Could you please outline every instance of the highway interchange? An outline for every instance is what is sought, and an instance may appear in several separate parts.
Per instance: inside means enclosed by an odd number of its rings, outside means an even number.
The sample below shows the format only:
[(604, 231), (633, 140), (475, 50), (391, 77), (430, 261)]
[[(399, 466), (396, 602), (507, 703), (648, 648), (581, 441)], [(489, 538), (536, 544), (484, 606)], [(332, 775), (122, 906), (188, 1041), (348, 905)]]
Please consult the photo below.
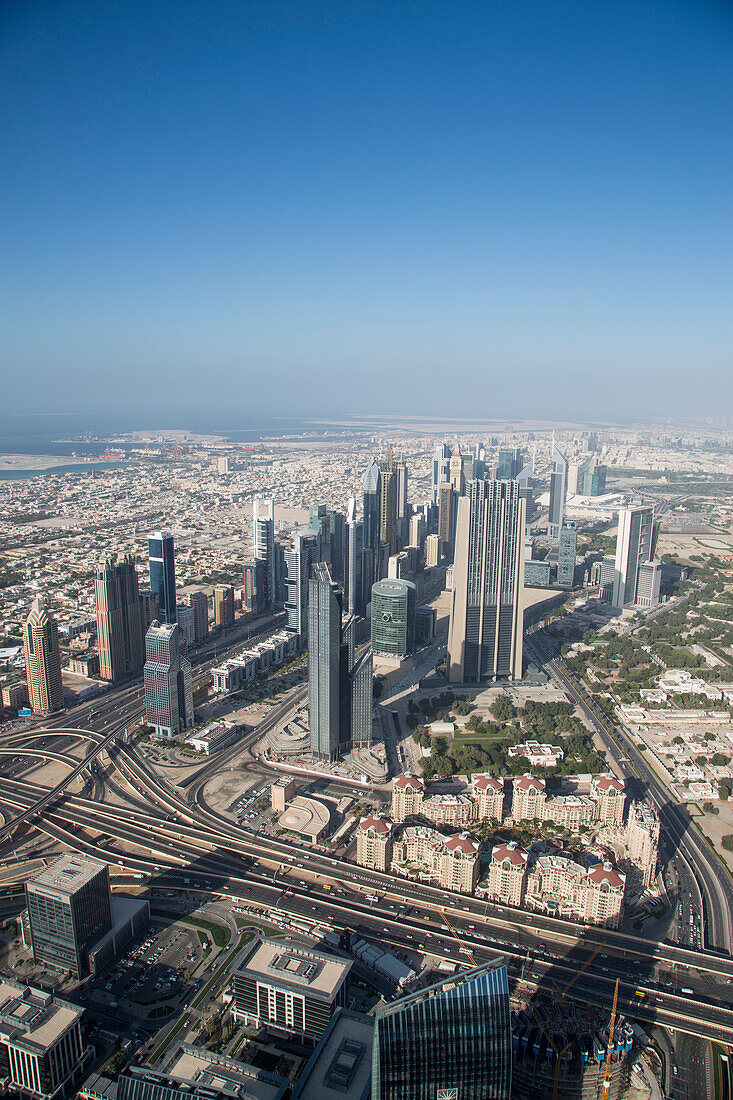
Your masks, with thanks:
[[(676, 1031), (680, 1081), (675, 1095), (707, 1096), (710, 1080), (707, 1039), (733, 1044), (733, 958), (729, 956), (732, 889), (713, 852), (669, 799), (625, 733), (596, 713), (543, 637), (533, 634), (527, 643), (584, 709), (617, 760), (620, 756), (631, 781), (643, 781), (660, 809), (667, 844), (674, 852), (681, 890), (697, 891), (704, 918), (705, 951), (691, 949), (504, 908), (366, 869), (284, 839), (255, 834), (213, 810), (205, 801), (206, 780), (232, 763), (303, 697), (302, 687), (270, 711), (264, 723), (202, 767), (194, 782), (181, 791), (156, 774), (124, 732), (136, 726), (142, 708), (139, 684), (116, 689), (74, 709), (74, 726), (64, 716), (45, 726), (6, 735), (0, 757), (0, 796), (6, 821), (0, 837), (25, 820), (54, 841), (111, 863), (116, 884), (139, 887), (141, 874), (152, 889), (187, 893), (195, 888), (309, 923), (316, 929), (354, 928), (405, 951), (417, 951), (462, 964), (469, 949), (478, 961), (503, 952), (515, 977), (522, 974), (528, 983), (572, 985), (573, 997), (610, 1004), (616, 977), (620, 977), (619, 1007), (634, 1017)], [(22, 778), (24, 770), (49, 758), (70, 769), (65, 782), (52, 792)], [(78, 752), (69, 751), (82, 740), (87, 746), (87, 782), (81, 794), (64, 790), (82, 769)], [(29, 869), (27, 861), (10, 856), (4, 863), (20, 883)], [(0, 884), (0, 898), (13, 896), (7, 875)], [(439, 910), (445, 911), (461, 939), (460, 947)]]

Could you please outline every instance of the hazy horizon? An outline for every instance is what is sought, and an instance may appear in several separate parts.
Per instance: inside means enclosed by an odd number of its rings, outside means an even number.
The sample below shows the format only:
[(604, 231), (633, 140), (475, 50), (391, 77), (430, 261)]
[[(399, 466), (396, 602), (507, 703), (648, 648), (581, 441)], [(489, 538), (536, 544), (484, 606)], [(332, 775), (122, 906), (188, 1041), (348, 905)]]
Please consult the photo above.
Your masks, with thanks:
[(436, 417), (602, 421), (716, 416), (733, 401), (732, 337), (733, 9), (712, 0), (560, 3), (332, 2), (201, 0), (95, 0), (74, 5), (50, 0), (36, 6), (9, 1), (0, 16), (4, 162), (0, 190), (5, 225), (2, 273), (3, 403), (16, 413), (142, 416), (151, 422), (205, 417), (331, 419), (361, 414)]

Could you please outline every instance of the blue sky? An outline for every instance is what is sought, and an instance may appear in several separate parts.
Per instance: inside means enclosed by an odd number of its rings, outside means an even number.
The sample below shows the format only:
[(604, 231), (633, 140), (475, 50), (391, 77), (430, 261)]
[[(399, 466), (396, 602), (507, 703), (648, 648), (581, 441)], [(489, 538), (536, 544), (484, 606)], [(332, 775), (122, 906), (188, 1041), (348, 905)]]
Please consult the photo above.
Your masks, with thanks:
[(0, 6), (1, 308), (4, 408), (45, 411), (154, 411), (160, 424), (222, 407), (234, 414), (336, 416), (356, 412), (595, 418), (630, 416), (727, 414), (733, 397), (733, 171), (733, 7), (714, 1), (516, 0), (314, 3), (248, 0), (7, 0)]

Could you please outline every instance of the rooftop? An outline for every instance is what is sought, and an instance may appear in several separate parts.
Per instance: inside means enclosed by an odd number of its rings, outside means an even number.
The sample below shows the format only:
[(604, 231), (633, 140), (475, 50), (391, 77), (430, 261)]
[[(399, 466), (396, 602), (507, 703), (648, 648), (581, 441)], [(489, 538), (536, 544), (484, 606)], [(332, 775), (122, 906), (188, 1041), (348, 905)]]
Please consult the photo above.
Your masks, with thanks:
[(240, 959), (237, 972), (248, 974), (258, 979), (301, 992), (306, 990), (309, 994), (332, 1002), (352, 967), (352, 962), (320, 952), (265, 938), (256, 938)]
[(70, 895), (92, 880), (106, 865), (78, 854), (66, 853), (53, 863), (34, 876), (28, 883), (29, 888), (39, 887), (52, 889), (63, 894)]
[(293, 1094), (293, 1100), (342, 1100), (347, 1097), (351, 1100), (368, 1100), (371, 1082), (372, 1048), (374, 1021), (371, 1017), (340, 1009), (334, 1015), (299, 1079)]
[(83, 1014), (83, 1010), (44, 991), (6, 979), (0, 983), (0, 1036), (10, 1039), (34, 1051), (44, 1051), (53, 1045)]

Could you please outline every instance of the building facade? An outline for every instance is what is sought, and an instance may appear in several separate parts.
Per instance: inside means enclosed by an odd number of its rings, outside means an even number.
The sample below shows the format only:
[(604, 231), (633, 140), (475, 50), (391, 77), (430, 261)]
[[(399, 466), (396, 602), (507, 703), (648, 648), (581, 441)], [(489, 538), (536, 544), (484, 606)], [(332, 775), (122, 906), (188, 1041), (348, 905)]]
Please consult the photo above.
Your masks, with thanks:
[(612, 602), (613, 606), (620, 608), (632, 606), (637, 603), (639, 568), (641, 564), (651, 561), (654, 537), (654, 511), (652, 507), (637, 506), (620, 509), (617, 535)]
[(357, 846), (356, 853), (356, 862), (361, 866), (383, 872), (389, 871), (392, 858), (392, 822), (383, 814), (378, 813), (368, 815), (360, 820), (356, 835)]
[(161, 623), (155, 621), (146, 634), (146, 660), (144, 668), (144, 689), (146, 722), (154, 728), (157, 737), (172, 738), (193, 727), (194, 717), (191, 662), (186, 655), (186, 639), (177, 624)]
[(435, 883), (444, 889), (466, 894), (474, 893), (478, 878), (480, 843), (467, 831), (447, 837), (427, 826), (403, 826), (393, 843), (391, 871), (402, 876)]
[(375, 583), (372, 588), (371, 628), (372, 650), (375, 655), (399, 660), (412, 653), (415, 647), (415, 628), (416, 588), (414, 583), (408, 580), (387, 578)]
[(6, 1096), (21, 1097), (31, 1100), (61, 1100), (86, 1071), (85, 1067), (93, 1054), (85, 1045), (81, 1026), (83, 1009), (48, 992), (4, 978), (0, 983), (0, 1077), (4, 1084), (3, 1091)]
[(275, 547), (274, 530), (274, 504), (271, 499), (255, 498), (253, 502), (253, 558), (263, 561), (264, 577), (264, 608), (268, 609), (273, 606), (277, 599), (276, 588)]
[(46, 715), (63, 709), (64, 704), (60, 654), (57, 624), (38, 597), (34, 602), (24, 627), (24, 648), (27, 686), (30, 705), (35, 714)]
[(234, 590), (231, 585), (221, 584), (214, 587), (214, 610), (215, 626), (226, 629), (234, 625)]
[(263, 560), (253, 557), (245, 560), (243, 571), (243, 587), (244, 591), (243, 610), (249, 614), (258, 615), (264, 611), (266, 604), (265, 564)]
[(144, 630), (143, 613), (134, 558), (130, 553), (120, 557), (111, 555), (104, 558), (96, 568), (94, 580), (98, 647), (101, 677), (112, 683), (118, 683), (140, 674), (144, 663)]
[(551, 455), (552, 469), (550, 476), (550, 491), (548, 521), (548, 535), (552, 538), (558, 539), (563, 525), (567, 491), (568, 471), (568, 460), (555, 444), (553, 439)]
[(448, 646), (449, 681), (453, 683), (477, 683), (504, 678), (516, 679), (522, 677), (522, 645), (523, 623), (522, 598), (524, 583), (524, 504), (516, 481), (471, 481), (468, 486), (467, 495), (459, 500), (453, 585)]
[(112, 913), (108, 866), (76, 854), (66, 854), (26, 882), (26, 900), (32, 948), (35, 961), (60, 971), (69, 971), (78, 979), (88, 973), (88, 955), (91, 947), (112, 928)]
[(149, 535), (148, 545), (150, 588), (157, 598), (160, 621), (169, 624), (176, 622), (176, 610), (177, 606), (176, 591), (174, 541), (172, 533), (159, 531)]
[(496, 960), (479, 967), (453, 975), (436, 984), (378, 1007), (375, 1014), (372, 1077), (372, 1100), (509, 1100), (511, 1091), (512, 1053), (508, 981), (506, 967)]

